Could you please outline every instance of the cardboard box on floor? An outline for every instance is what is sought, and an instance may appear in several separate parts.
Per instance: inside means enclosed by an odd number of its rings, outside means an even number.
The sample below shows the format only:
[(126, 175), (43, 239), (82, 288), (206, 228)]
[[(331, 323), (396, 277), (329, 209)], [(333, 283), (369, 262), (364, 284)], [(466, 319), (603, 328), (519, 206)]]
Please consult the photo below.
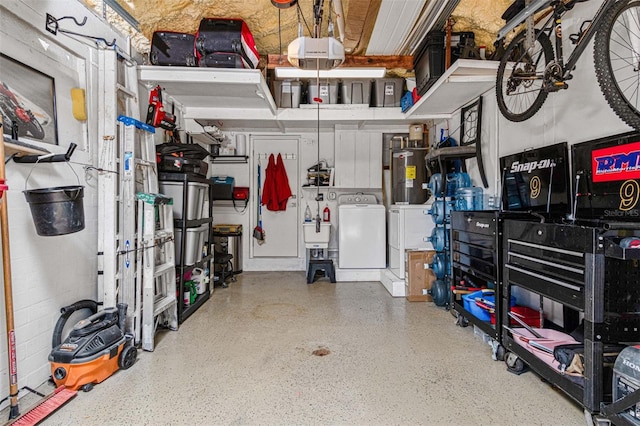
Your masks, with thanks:
[(432, 297), (426, 292), (431, 288), (436, 279), (434, 272), (430, 269), (430, 265), (436, 252), (432, 250), (405, 250), (405, 294), (408, 301), (433, 301)]

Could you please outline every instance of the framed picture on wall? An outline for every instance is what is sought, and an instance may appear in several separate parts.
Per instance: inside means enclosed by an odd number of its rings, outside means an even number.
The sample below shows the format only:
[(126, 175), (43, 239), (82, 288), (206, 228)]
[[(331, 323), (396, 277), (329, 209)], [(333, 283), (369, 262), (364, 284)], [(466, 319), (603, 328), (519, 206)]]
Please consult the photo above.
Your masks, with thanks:
[(3, 133), (10, 136), (15, 132), (19, 137), (52, 144), (58, 144), (54, 79), (43, 73), (0, 53), (0, 109), (3, 119)]

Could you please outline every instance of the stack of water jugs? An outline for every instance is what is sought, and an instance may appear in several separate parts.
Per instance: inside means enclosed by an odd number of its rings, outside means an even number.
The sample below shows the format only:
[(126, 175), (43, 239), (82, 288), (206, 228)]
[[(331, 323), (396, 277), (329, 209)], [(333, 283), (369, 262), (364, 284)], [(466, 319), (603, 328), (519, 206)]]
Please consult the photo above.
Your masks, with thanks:
[(463, 172), (447, 173), (445, 183), (441, 173), (436, 173), (431, 176), (428, 186), (435, 199), (429, 212), (432, 216), (435, 226), (429, 239), (437, 253), (434, 257), (431, 266), (438, 280), (433, 286), (443, 289), (447, 297), (439, 298), (434, 296), (434, 302), (440, 306), (446, 305), (450, 299), (450, 290), (446, 277), (450, 277), (452, 273), (450, 254), (450, 238), (448, 234), (451, 210), (483, 210), (483, 191), (481, 187), (474, 187), (468, 174)]

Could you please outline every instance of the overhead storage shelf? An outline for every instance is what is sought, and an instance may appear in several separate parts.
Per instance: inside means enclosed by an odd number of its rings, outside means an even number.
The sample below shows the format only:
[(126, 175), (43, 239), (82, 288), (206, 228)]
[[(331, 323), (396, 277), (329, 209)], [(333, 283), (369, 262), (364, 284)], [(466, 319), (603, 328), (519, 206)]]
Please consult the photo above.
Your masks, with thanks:
[[(224, 130), (243, 129), (281, 130), (316, 127), (318, 123), (318, 108), (313, 105), (305, 105), (300, 108), (277, 108), (272, 95), (260, 70), (177, 67), (138, 66), (138, 79), (150, 87), (159, 85), (166, 91), (166, 95), (179, 104), (184, 114), (186, 131), (193, 134), (203, 133), (203, 127), (194, 120), (207, 125), (214, 125)], [(419, 120), (449, 118), (456, 111), (494, 86), (498, 62), (460, 59), (455, 62), (429, 90), (408, 112), (402, 113), (400, 108), (369, 108), (363, 105), (324, 104), (320, 107), (319, 115), (321, 127), (329, 128), (336, 124), (354, 124), (360, 127), (402, 125)]]
[(435, 115), (451, 115), (459, 109), (495, 86), (497, 69), (499, 65), (498, 61), (479, 60), (459, 59), (454, 63), (406, 114), (406, 118), (430, 118)]
[[(272, 116), (276, 113), (276, 105), (260, 70), (187, 67), (138, 66), (138, 79), (150, 86), (160, 85), (177, 102), (185, 108), (185, 116), (189, 118), (217, 118), (217, 111), (236, 110), (236, 114), (252, 114), (256, 111), (265, 111)], [(191, 117), (190, 109), (206, 109), (212, 113), (216, 112), (216, 116), (200, 117)]]

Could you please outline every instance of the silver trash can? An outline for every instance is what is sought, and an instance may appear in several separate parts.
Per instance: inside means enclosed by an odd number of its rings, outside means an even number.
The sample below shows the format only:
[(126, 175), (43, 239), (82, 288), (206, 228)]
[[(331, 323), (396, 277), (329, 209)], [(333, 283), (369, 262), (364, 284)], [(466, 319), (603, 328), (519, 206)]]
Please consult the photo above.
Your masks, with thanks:
[(242, 232), (215, 232), (214, 230), (213, 237), (214, 248), (216, 252), (226, 254), (231, 254), (233, 257), (231, 261), (233, 266), (233, 272), (237, 274), (242, 272), (243, 259), (242, 250)]

